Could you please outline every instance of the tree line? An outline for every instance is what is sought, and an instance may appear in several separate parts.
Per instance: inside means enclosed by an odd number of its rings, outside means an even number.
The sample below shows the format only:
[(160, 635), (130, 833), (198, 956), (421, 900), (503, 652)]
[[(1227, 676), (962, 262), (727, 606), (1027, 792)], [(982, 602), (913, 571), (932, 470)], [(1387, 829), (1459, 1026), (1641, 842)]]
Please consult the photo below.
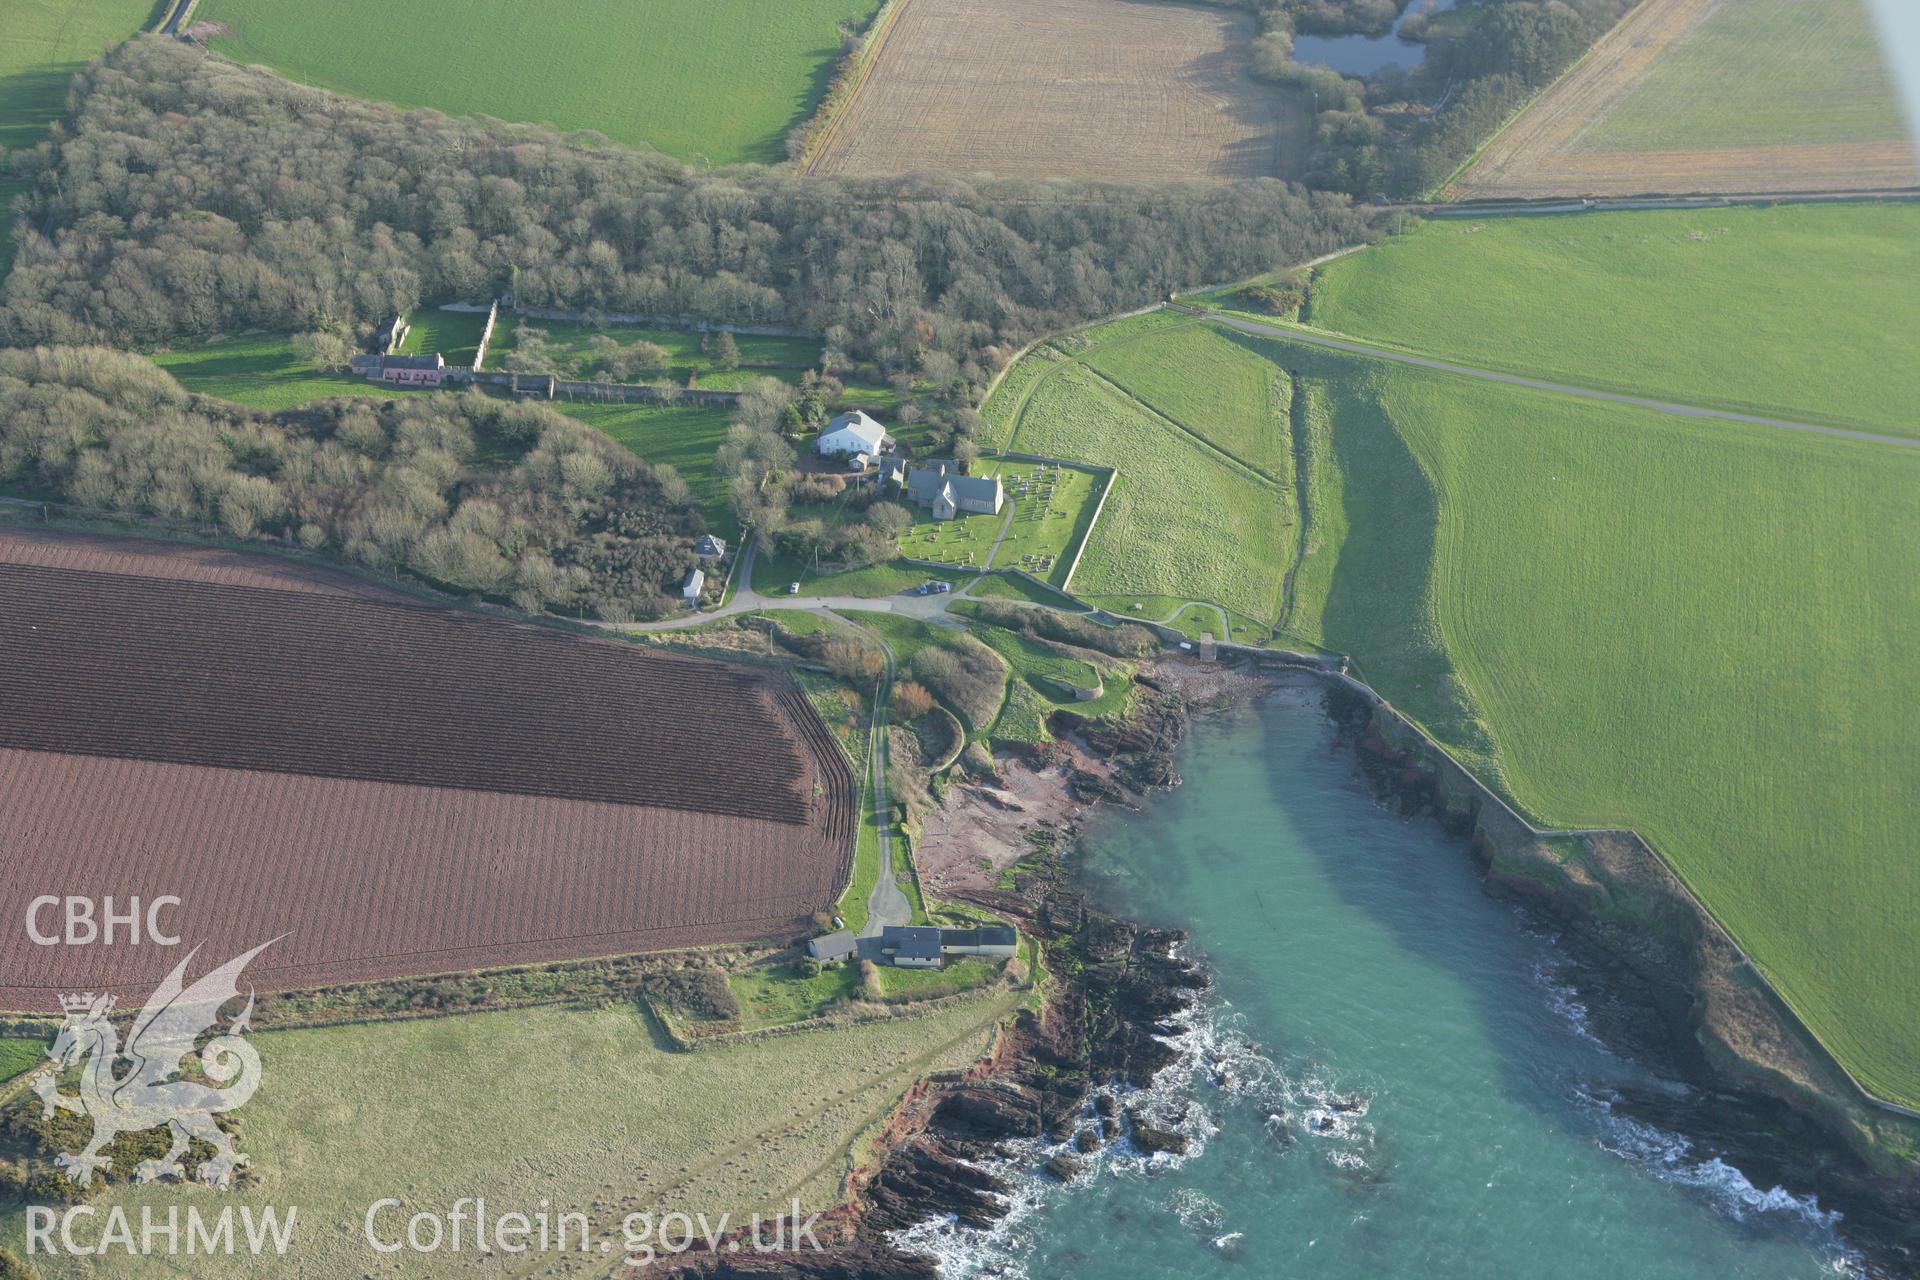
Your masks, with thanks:
[(830, 351), (895, 371), (984, 386), (998, 360), (1029, 337), (1201, 284), (1234, 279), (1364, 238), (1368, 221), (1345, 200), (1268, 180), (1190, 187), (1068, 187), (1045, 183), (979, 185), (935, 177), (896, 181), (809, 179), (759, 166), (705, 171), (588, 136), (358, 102), (283, 80), (173, 41), (143, 36), (76, 77), (72, 121), (20, 162), (33, 179), (15, 266), (0, 295), (0, 341), (10, 345), (101, 343), (141, 349), (249, 328), (341, 335), (360, 346), (387, 317), (425, 304), (509, 294), (518, 304), (799, 326), (822, 335)]
[(688, 487), (672, 467), (652, 467), (587, 427), (542, 405), (494, 399), (474, 390), (384, 401), (342, 397), (272, 416), (185, 392), (168, 374), (138, 356), (103, 348), (0, 349), (0, 485), (87, 510), (151, 516), (224, 534), (331, 554), (379, 571), (412, 573), (444, 588), (508, 601), (524, 609), (618, 620), (661, 615), (678, 606), (669, 592), (695, 563), (690, 541), (706, 528)]

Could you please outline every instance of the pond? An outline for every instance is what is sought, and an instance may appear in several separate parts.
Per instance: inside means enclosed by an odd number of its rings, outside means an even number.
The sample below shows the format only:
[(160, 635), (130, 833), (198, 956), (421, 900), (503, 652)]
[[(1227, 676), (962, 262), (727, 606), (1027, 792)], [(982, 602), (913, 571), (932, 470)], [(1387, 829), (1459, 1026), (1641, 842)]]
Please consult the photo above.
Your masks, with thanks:
[(1425, 56), (1425, 45), (1400, 39), (1398, 33), (1410, 15), (1436, 13), (1452, 9), (1457, 0), (1412, 0), (1388, 33), (1377, 36), (1350, 35), (1333, 37), (1319, 36), (1297, 36), (1294, 42), (1294, 59), (1300, 63), (1323, 65), (1348, 75), (1365, 76), (1389, 66), (1417, 67)]

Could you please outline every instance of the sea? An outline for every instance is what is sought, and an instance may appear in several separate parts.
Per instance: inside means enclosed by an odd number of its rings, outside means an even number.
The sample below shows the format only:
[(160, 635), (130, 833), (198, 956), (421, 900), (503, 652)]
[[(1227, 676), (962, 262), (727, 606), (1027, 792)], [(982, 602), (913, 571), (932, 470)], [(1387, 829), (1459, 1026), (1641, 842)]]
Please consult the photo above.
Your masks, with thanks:
[(1146, 800), (1143, 812), (1104, 811), (1086, 838), (1079, 875), (1098, 904), (1136, 919), (1183, 928), (1213, 987), (1173, 1039), (1183, 1055), (1152, 1087), (1114, 1100), (1188, 1136), (1187, 1155), (1143, 1155), (1122, 1134), (1063, 1185), (1039, 1168), (1068, 1145), (1026, 1144), (992, 1166), (1012, 1187), (1006, 1219), (988, 1231), (935, 1221), (896, 1235), (897, 1243), (937, 1259), (948, 1280), (982, 1277), (1140, 1280), (1245, 1277), (1661, 1280), (1862, 1275), (1836, 1214), (1811, 1199), (1759, 1184), (1682, 1136), (1612, 1112), (1608, 1099), (1618, 1087), (1671, 1088), (1609, 1052), (1589, 1028), (1551, 929), (1485, 892), (1467, 852), (1429, 820), (1405, 820), (1378, 804), (1336, 742), (1313, 685), (1302, 683), (1196, 724), (1181, 754), (1182, 786)]

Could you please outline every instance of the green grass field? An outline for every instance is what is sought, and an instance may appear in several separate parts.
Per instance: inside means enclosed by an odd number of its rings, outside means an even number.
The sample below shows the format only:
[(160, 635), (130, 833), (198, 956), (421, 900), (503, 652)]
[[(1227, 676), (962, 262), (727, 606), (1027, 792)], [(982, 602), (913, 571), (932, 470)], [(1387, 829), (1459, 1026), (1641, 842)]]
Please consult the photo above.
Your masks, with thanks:
[(1145, 342), (1124, 342), (1092, 348), (1085, 361), (1112, 382), (1153, 409), (1190, 430), (1237, 461), (1279, 483), (1290, 483), (1289, 383), (1284, 370), (1252, 354), (1215, 329), (1197, 325), (1174, 329)]
[(437, 308), (421, 308), (407, 317), (408, 331), (398, 351), (403, 354), (416, 355), (441, 354), (449, 366), (471, 368), (478, 353), (479, 341), (485, 329), (486, 315), (482, 312), (445, 311)]
[[(387, 1196), (406, 1199), (396, 1230), (419, 1208), (445, 1213), (460, 1196), (484, 1196), (494, 1212), (580, 1211), (615, 1234), (625, 1213), (674, 1207), (743, 1216), (798, 1196), (809, 1211), (830, 1206), (865, 1136), (920, 1074), (966, 1065), (986, 1046), (989, 1025), (1019, 1004), (1020, 992), (993, 992), (916, 1016), (689, 1053), (670, 1050), (631, 1004), (593, 1010), (547, 1008), (419, 1021), (257, 1034), (264, 1083), (246, 1110), (242, 1148), (252, 1157), (252, 1182), (220, 1204), (299, 1206), (295, 1248), (288, 1256), (238, 1254), (217, 1269), (222, 1277), (298, 1275), (316, 1280), (349, 1280), (385, 1270), (361, 1233), (368, 1206)], [(176, 1206), (185, 1194), (176, 1186), (116, 1187), (94, 1202), (126, 1206), (137, 1224), (140, 1205)], [(506, 1276), (524, 1273), (529, 1257), (468, 1250), (460, 1261), (462, 1275)], [(113, 1276), (180, 1275), (179, 1260), (159, 1251), (114, 1257)], [(97, 1259), (40, 1256), (34, 1261), (46, 1278), (98, 1274)], [(22, 1216), (10, 1214), (4, 1242), (19, 1251)]]
[[(670, 363), (664, 375), (683, 386), (691, 373), (701, 389), (738, 390), (762, 376), (797, 384), (805, 371), (818, 366), (821, 348), (815, 339), (742, 335), (735, 338), (742, 366), (730, 371), (716, 368), (711, 353), (701, 349), (701, 334), (690, 330), (611, 325), (596, 327), (577, 322), (528, 319), (529, 327), (544, 331), (557, 352), (557, 364), (564, 377), (590, 378), (592, 365), (589, 343), (594, 336), (609, 336), (625, 346), (643, 340), (663, 347)], [(515, 331), (521, 318), (514, 312), (502, 313), (485, 367), (499, 369), (507, 355), (515, 349)], [(635, 377), (635, 381), (656, 379)]]
[[(1256, 618), (1273, 618), (1296, 536), (1293, 487), (1250, 470), (1206, 442), (1219, 439), (1251, 442), (1274, 424), (1272, 388), (1284, 373), (1210, 330), (1197, 339), (1194, 324), (1127, 322), (1100, 330), (1070, 359), (1028, 355), (1040, 371), (1031, 377), (1015, 369), (986, 407), (1010, 448), (1114, 468), (1119, 472), (1071, 585), (1074, 595), (1095, 598), (1207, 600)], [(1117, 358), (1137, 385), (1151, 385), (1171, 410), (1192, 415), (1193, 421), (1178, 421), (1152, 409), (1090, 366), (1095, 362), (1112, 366)], [(1221, 389), (1203, 394), (1180, 370), (1198, 349), (1228, 357)]]
[(202, 0), (194, 21), (224, 24), (212, 47), (241, 62), (264, 64), (288, 77), (352, 95), (459, 115), (484, 114), (509, 120), (550, 123), (564, 130), (597, 130), (618, 142), (650, 145), (678, 158), (719, 164), (782, 161), (785, 133), (809, 114), (823, 93), (840, 49), (836, 23), (865, 23), (877, 0), (799, 0), (771, 6), (748, 0), (711, 0), (691, 7), (662, 0), (579, 0), (559, 8), (534, 10), (502, 0), (418, 0), (400, 13), (369, 0), (316, 5), (289, 0)]
[(1630, 95), (1580, 133), (1571, 147), (1578, 151), (1732, 148), (1899, 140), (1905, 136), (1894, 92), (1865, 0), (1734, 0), (1719, 7), (1698, 29), (1662, 52)]
[(151, 358), (190, 391), (276, 412), (332, 396), (365, 396), (389, 399), (415, 393), (382, 386), (347, 374), (329, 375), (319, 373), (295, 354), (290, 337), (249, 335), (156, 354)]
[(1920, 437), (1920, 360), (1913, 359), (1912, 340), (1920, 325), (1920, 207), (1860, 204), (1435, 221), (1323, 267), (1313, 289), (1312, 324), (1479, 366), (1685, 402)]
[(1920, 1078), (1909, 1050), (1920, 1030), (1920, 952), (1910, 945), (1910, 904), (1920, 897), (1920, 867), (1909, 854), (1920, 811), (1920, 767), (1903, 701), (1888, 696), (1920, 669), (1920, 586), (1911, 570), (1920, 452), (1656, 414), (1395, 368), (1322, 367), (1343, 526), (1319, 546), (1324, 592), (1298, 600), (1299, 625), (1354, 658), (1366, 677), (1544, 824), (1634, 826), (1656, 846), (1850, 1070), (1891, 1099), (1920, 1104)]
[(0, 20), (0, 150), (28, 149), (42, 140), (50, 123), (64, 114), (67, 88), (73, 74), (90, 61), (145, 28), (154, 25), (165, 6), (162, 0), (8, 0)]

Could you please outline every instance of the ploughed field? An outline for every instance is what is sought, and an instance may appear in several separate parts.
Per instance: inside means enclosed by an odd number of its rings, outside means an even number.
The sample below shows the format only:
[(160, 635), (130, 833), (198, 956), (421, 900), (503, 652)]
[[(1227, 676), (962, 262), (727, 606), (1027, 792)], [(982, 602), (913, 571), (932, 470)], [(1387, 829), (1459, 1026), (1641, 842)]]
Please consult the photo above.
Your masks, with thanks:
[(1920, 165), (1903, 131), (1898, 104), (1864, 0), (1648, 0), (1599, 41), (1590, 53), (1493, 139), (1443, 194), (1454, 199), (1705, 192), (1756, 192), (1900, 187), (1920, 183)]
[(1249, 78), (1250, 16), (1221, 9), (1123, 0), (901, 0), (855, 96), (836, 123), (812, 171), (824, 174), (878, 175), (936, 170), (1024, 177), (1063, 177), (1131, 182), (1284, 175), (1306, 151), (1306, 114), (1272, 88)]
[[(801, 693), (783, 675), (658, 653), (426, 603), (328, 572), (235, 553), (7, 531), (0, 545), (0, 844), (13, 866), (0, 908), (17, 920), (35, 895), (180, 896), (176, 932), (227, 955), (287, 933), (250, 971), (268, 989), (545, 960), (771, 935), (832, 901), (850, 852), (853, 829), (849, 767)], [(57, 989), (150, 985), (174, 961), (160, 949), (33, 947), (21, 932), (0, 951), (0, 1007), (49, 1008)]]

